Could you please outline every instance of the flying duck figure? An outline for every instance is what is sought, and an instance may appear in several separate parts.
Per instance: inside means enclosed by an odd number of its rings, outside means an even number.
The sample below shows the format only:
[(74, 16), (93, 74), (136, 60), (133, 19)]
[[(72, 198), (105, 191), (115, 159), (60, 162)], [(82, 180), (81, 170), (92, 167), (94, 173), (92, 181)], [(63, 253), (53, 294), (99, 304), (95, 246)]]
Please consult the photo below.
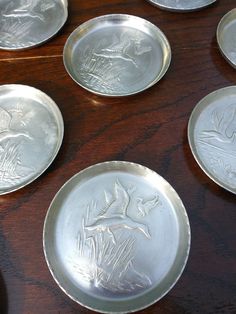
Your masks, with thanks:
[(42, 21), (44, 21), (44, 20), (43, 16), (39, 13), (35, 12), (35, 8), (38, 4), (41, 1), (39, 0), (21, 0), (20, 3), (20, 5), (16, 8), (10, 11), (10, 13), (4, 14), (2, 15), (5, 17), (22, 18), (22, 17), (37, 18)]
[[(231, 131), (231, 134), (229, 134), (229, 128), (235, 127), (236, 113), (236, 108), (234, 107), (229, 113), (229, 115), (225, 117), (224, 114), (218, 121), (216, 130), (202, 131), (201, 135), (200, 140), (216, 140), (219, 142), (231, 144), (235, 142), (236, 138), (236, 131)], [(213, 113), (216, 117), (218, 113), (214, 111)]]
[(135, 220), (127, 215), (127, 211), (130, 200), (129, 194), (127, 192), (118, 180), (115, 182), (115, 186), (114, 190), (115, 197), (106, 208), (102, 210), (100, 214), (97, 217), (96, 221), (93, 223), (84, 227), (85, 230), (97, 232), (107, 232), (112, 238), (113, 243), (116, 244), (116, 240), (113, 232), (114, 230), (123, 229), (132, 230), (140, 232), (149, 239), (150, 238), (150, 234), (147, 226)]
[(23, 138), (31, 140), (34, 139), (25, 131), (18, 131), (11, 128), (12, 117), (9, 112), (4, 109), (0, 107), (0, 143), (6, 140), (8, 140), (14, 138)]
[(159, 204), (159, 197), (160, 196), (156, 195), (152, 199), (145, 201), (143, 199), (139, 198), (137, 200), (137, 205), (139, 213), (140, 216), (144, 217), (149, 214), (149, 212)]
[(122, 60), (131, 63), (136, 67), (138, 67), (138, 66), (135, 59), (130, 52), (132, 42), (129, 35), (127, 33), (123, 32), (119, 37), (115, 34), (112, 35), (112, 44), (105, 48), (100, 49), (100, 51), (94, 53), (95, 56), (100, 57), (107, 58), (111, 60), (115, 59), (116, 60)]

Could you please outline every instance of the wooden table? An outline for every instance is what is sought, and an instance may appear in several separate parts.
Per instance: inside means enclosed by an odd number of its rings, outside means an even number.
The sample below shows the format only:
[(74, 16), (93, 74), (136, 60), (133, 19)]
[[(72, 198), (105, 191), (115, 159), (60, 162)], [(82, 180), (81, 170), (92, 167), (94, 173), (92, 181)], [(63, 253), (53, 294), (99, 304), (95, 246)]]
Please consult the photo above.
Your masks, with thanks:
[[(191, 153), (187, 138), (187, 126), (189, 117), (196, 103), (207, 94), (219, 88), (236, 84), (236, 72), (222, 57), (218, 49), (215, 34), (217, 25), (221, 17), (235, 6), (235, 0), (219, 0), (217, 4), (198, 12), (182, 14), (163, 11), (142, 0), (85, 1), (69, 0), (69, 20), (55, 38), (43, 46), (22, 52), (14, 52), (0, 51), (0, 84), (26, 84), (41, 89), (54, 99), (63, 114), (65, 126), (65, 134), (62, 147), (56, 159), (47, 171), (38, 179), (26, 187), (16, 192), (0, 197), (0, 313), (18, 314), (77, 313), (92, 313), (69, 299), (60, 289), (51, 276), (45, 262), (42, 245), (43, 222), (49, 205), (56, 192), (75, 173), (95, 163), (111, 160), (125, 160), (142, 164), (152, 169), (164, 177), (176, 190), (184, 202), (190, 220), (192, 232), (192, 241), (190, 257), (183, 275), (171, 292), (156, 304), (139, 313), (175, 313), (236, 313), (236, 199), (234, 195), (224, 190), (211, 181), (198, 166)], [(69, 34), (80, 24), (94, 17), (112, 13), (127, 13), (145, 18), (161, 28), (169, 39), (173, 53), (171, 66), (164, 78), (156, 85), (144, 92), (137, 95), (123, 98), (106, 98), (91, 94), (74, 83), (64, 69), (62, 58), (63, 46)]]

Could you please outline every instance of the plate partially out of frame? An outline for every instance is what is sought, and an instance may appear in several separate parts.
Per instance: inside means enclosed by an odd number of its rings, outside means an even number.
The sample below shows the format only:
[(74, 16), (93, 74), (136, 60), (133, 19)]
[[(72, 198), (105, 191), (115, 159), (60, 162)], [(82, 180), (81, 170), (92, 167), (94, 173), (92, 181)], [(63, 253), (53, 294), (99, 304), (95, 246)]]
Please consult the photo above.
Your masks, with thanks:
[(190, 146), (193, 154), (196, 160), (205, 173), (214, 181), (219, 185), (232, 193), (236, 193), (236, 86), (232, 86), (220, 89), (208, 95), (199, 102), (194, 109), (191, 115), (188, 126), (188, 137)]
[(0, 88), (0, 195), (5, 194), (20, 189), (34, 180), (45, 171), (54, 159), (60, 147), (62, 142), (64, 126), (61, 114), (57, 106), (51, 98), (41, 91), (29, 86), (21, 85), (2, 85)]
[(69, 37), (65, 45), (64, 52), (64, 64), (67, 71), (74, 81), (84, 88), (96, 94), (107, 96), (124, 96), (134, 94), (142, 91), (150, 87), (161, 79), (166, 72), (170, 64), (171, 58), (171, 51), (169, 43), (165, 36), (160, 29), (146, 20), (135, 16), (119, 14), (113, 14), (98, 17), (88, 21), (77, 28)]
[(221, 20), (218, 25), (217, 30), (217, 41), (221, 52), (225, 59), (235, 68), (236, 68), (236, 9), (232, 9), (234, 10), (229, 11)]
[(204, 8), (216, 2), (216, 0), (146, 0), (149, 2), (156, 6), (157, 6), (162, 9), (171, 11), (188, 12), (199, 10)]
[(185, 209), (179, 197), (172, 187), (158, 174), (143, 166), (128, 162), (111, 161), (92, 166), (80, 172), (73, 177), (59, 190), (51, 204), (45, 220), (43, 237), (44, 251), (47, 263), (52, 275), (57, 283), (66, 294), (75, 301), (86, 307), (102, 313), (123, 313), (132, 312), (147, 307), (162, 298), (175, 284), (182, 273), (187, 261), (190, 247), (190, 230), (189, 223)]
[(47, 41), (59, 31), (66, 21), (68, 14), (68, 5), (67, 0), (24, 0), (26, 1), (18, 0), (0, 0), (0, 11), (1, 15), (0, 24), (0, 49), (11, 50), (21, 50), (37, 46)]

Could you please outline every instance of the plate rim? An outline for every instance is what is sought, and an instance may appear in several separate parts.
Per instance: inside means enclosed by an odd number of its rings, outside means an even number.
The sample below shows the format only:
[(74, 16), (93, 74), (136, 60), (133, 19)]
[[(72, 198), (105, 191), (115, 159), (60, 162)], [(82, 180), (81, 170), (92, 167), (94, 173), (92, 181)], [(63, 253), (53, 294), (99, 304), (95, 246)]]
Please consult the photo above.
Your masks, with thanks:
[(53, 108), (53, 114), (58, 121), (56, 121), (56, 122), (58, 129), (58, 135), (56, 145), (56, 147), (51, 156), (49, 161), (38, 173), (28, 180), (22, 184), (17, 185), (17, 187), (13, 185), (13, 188), (8, 188), (8, 190), (6, 191), (2, 191), (0, 186), (0, 196), (8, 194), (19, 190), (27, 186), (33, 182), (41, 176), (50, 166), (53, 162), (57, 156), (62, 144), (64, 136), (64, 122), (62, 114), (60, 110), (60, 109), (56, 103), (51, 97), (41, 90), (32, 86), (23, 84), (2, 84), (4, 85), (0, 85), (0, 92), (6, 88), (20, 89), (22, 88), (30, 90), (39, 94), (49, 100), (50, 104), (50, 108)]
[(155, 1), (157, 1), (159, 0), (145, 0), (147, 1), (156, 7), (157, 7), (163, 10), (172, 12), (181, 13), (187, 13), (201, 10), (208, 7), (217, 2), (217, 0), (211, 0), (211, 2), (205, 5), (192, 8), (193, 9), (185, 9), (172, 7), (165, 5), (160, 4)]
[[(211, 92), (205, 96), (198, 102), (197, 103), (193, 109), (188, 122), (187, 133), (188, 141), (190, 148), (190, 149), (195, 160), (201, 169), (205, 174), (209, 178), (216, 184), (222, 188), (234, 194), (236, 194), (236, 188), (232, 189), (229, 185), (226, 185), (218, 179), (211, 173), (209, 171), (202, 161), (202, 160), (194, 147), (196, 147), (194, 140), (194, 128), (196, 124), (193, 121), (195, 117), (197, 110), (202, 109), (200, 108), (205, 106), (203, 104), (207, 99), (207, 98), (212, 96), (223, 91), (229, 90), (231, 89), (235, 89), (235, 96), (236, 94), (236, 85), (230, 85), (218, 89)], [(210, 105), (209, 102), (206, 107)]]
[[(46, 263), (53, 278), (62, 291), (70, 298), (78, 304), (88, 309), (102, 313), (131, 313), (148, 307), (161, 299), (175, 286), (182, 274), (186, 266), (189, 257), (191, 244), (191, 231), (190, 224), (187, 212), (183, 203), (176, 191), (164, 178), (154, 171), (142, 165), (133, 162), (113, 160), (111, 161), (107, 161), (94, 164), (80, 171), (67, 180), (57, 192), (48, 207), (43, 226), (43, 238), (42, 236), (44, 256)], [(53, 214), (57, 215), (60, 209), (55, 209), (54, 205), (58, 198), (67, 186), (73, 184), (73, 181), (77, 179), (78, 176), (83, 176), (85, 173), (100, 167), (114, 166), (117, 171), (117, 167), (125, 167), (126, 165), (139, 169), (145, 170), (158, 177), (158, 180), (160, 180), (170, 188), (172, 193), (174, 193), (175, 201), (177, 201), (179, 205), (176, 205), (177, 211), (181, 211), (181, 219), (183, 219), (183, 224), (184, 228), (182, 236), (185, 236), (185, 240), (184, 245), (186, 246), (181, 245), (181, 256), (176, 255), (173, 264), (170, 268), (171, 271), (176, 264), (176, 260), (181, 259), (182, 264), (178, 266), (178, 274), (175, 273), (173, 282), (169, 285), (167, 290), (157, 297), (153, 298), (147, 302), (143, 302), (142, 306), (119, 310), (118, 305), (113, 311), (103, 308), (91, 306), (85, 303), (71, 295), (61, 284), (55, 269), (51, 263), (49, 250), (47, 242), (47, 237), (48, 237), (51, 215), (55, 218), (53, 224), (54, 226), (56, 219)], [(142, 294), (138, 294), (133, 297), (129, 297), (126, 301), (122, 301), (126, 303), (139, 298), (151, 292), (155, 294), (156, 285), (155, 285)], [(106, 299), (106, 304), (108, 301), (110, 305), (113, 303), (120, 303), (120, 301)], [(77, 288), (78, 294), (79, 296), (81, 289)], [(110, 168), (104, 172), (113, 171)], [(54, 249), (52, 253), (56, 255), (56, 250)], [(90, 295), (83, 291), (83, 293), (90, 297)], [(93, 299), (100, 299), (93, 295)], [(70, 194), (67, 190), (66, 195)], [(165, 279), (166, 275), (161, 282)]]
[(225, 14), (223, 16), (220, 20), (217, 26), (216, 33), (216, 37), (218, 46), (222, 56), (232, 67), (236, 69), (236, 60), (234, 63), (228, 56), (228, 55), (225, 50), (222, 44), (220, 39), (221, 33), (225, 23), (226, 22), (228, 17), (233, 14), (235, 15), (235, 23), (236, 21), (236, 8), (234, 8), (230, 10)]
[[(170, 43), (167, 37), (163, 31), (157, 26), (153, 23), (146, 19), (141, 17), (129, 14), (120, 14), (122, 13), (115, 14), (111, 14), (101, 15), (90, 19), (82, 23), (73, 30), (68, 37), (64, 45), (63, 52), (63, 63), (67, 73), (75, 83), (84, 89), (96, 95), (107, 97), (125, 97), (135, 95), (140, 93), (146, 90), (154, 85), (160, 81), (165, 75), (170, 67), (171, 62), (172, 58), (172, 52)], [(149, 25), (159, 33), (159, 40), (166, 45), (168, 54), (168, 56), (164, 66), (163, 65), (161, 69), (155, 77), (155, 79), (140, 90), (138, 90), (131, 92), (119, 94), (120, 93), (113, 93), (111, 94), (97, 91), (92, 89), (88, 87), (84, 84), (78, 81), (75, 77), (71, 72), (69, 68), (66, 56), (68, 47), (73, 36), (78, 32), (85, 29), (92, 24), (94, 28), (94, 23), (97, 21), (105, 20), (106, 18), (110, 20), (114, 18), (120, 19), (124, 19), (128, 20), (130, 18), (142, 21)], [(80, 40), (83, 37), (79, 37)]]
[(46, 38), (41, 41), (31, 45), (26, 45), (23, 47), (16, 47), (18, 48), (10, 47), (6, 47), (1, 45), (1, 41), (0, 44), (0, 50), (9, 51), (9, 52), (14, 51), (23, 51), (35, 48), (45, 44), (56, 36), (64, 26), (68, 18), (68, 1), (66, 0), (60, 0), (64, 9), (63, 10), (64, 12), (62, 21), (60, 25), (50, 36)]

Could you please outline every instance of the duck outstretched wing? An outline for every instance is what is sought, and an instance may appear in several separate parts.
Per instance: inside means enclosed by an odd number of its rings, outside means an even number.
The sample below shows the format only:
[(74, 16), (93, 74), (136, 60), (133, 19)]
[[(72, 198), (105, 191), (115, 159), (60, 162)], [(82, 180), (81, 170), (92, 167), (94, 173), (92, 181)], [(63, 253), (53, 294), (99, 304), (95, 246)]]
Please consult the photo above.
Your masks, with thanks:
[(102, 211), (102, 216), (106, 218), (111, 218), (117, 216), (125, 216), (127, 212), (128, 204), (129, 206), (130, 198), (128, 193), (126, 190), (121, 184), (117, 178), (114, 187), (113, 199), (107, 207), (107, 208)]
[(1, 107), (0, 108), (0, 133), (5, 131), (9, 131), (10, 129), (10, 125), (12, 118), (9, 112), (8, 112), (4, 109)]

